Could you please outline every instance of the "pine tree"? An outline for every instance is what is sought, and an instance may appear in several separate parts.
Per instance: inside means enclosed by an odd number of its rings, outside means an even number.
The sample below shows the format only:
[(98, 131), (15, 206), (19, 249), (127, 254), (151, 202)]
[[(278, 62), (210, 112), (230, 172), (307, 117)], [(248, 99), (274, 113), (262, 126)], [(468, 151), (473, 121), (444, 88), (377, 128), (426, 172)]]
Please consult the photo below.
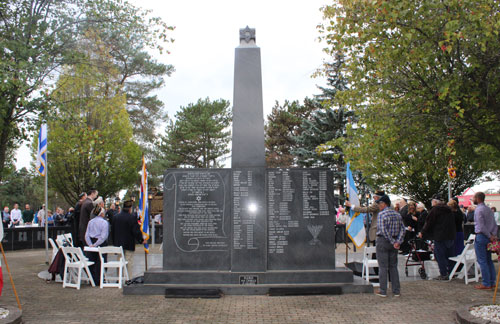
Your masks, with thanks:
[(201, 99), (195, 104), (190, 104), (186, 107), (181, 107), (181, 110), (177, 113), (175, 122), (171, 120), (167, 127), (165, 136), (162, 137), (162, 142), (160, 146), (160, 155), (157, 161), (161, 167), (166, 168), (191, 167), (198, 168), (212, 168), (221, 167), (224, 159), (230, 152), (229, 145), (231, 138), (231, 133), (229, 129), (232, 119), (228, 101), (222, 99), (211, 102), (209, 98)]
[(327, 63), (325, 68), (327, 75), (328, 87), (318, 87), (323, 92), (315, 97), (316, 105), (319, 108), (314, 111), (308, 119), (303, 119), (301, 127), (302, 131), (300, 135), (293, 137), (298, 147), (291, 151), (297, 156), (299, 165), (305, 167), (327, 167), (332, 169), (337, 172), (343, 171), (345, 167), (343, 152), (340, 146), (336, 145), (326, 145), (326, 143), (345, 136), (347, 126), (352, 120), (354, 114), (336, 101), (336, 95), (340, 92), (346, 90), (346, 81), (341, 72), (343, 61), (342, 55), (337, 55), (335, 61), (331, 63)]
[(335, 61), (325, 64), (325, 69), (328, 87), (317, 87), (321, 90), (321, 94), (315, 96), (316, 105), (320, 107), (314, 111), (309, 118), (303, 120), (301, 126), (302, 130), (300, 134), (294, 138), (297, 147), (292, 150), (292, 154), (297, 156), (298, 165), (305, 167), (318, 167), (329, 168), (333, 170), (335, 175), (335, 182), (339, 185), (340, 196), (344, 197), (343, 182), (345, 178), (345, 159), (343, 151), (340, 145), (336, 144), (335, 141), (346, 136), (347, 126), (353, 121), (354, 117), (353, 112), (347, 109), (341, 104), (337, 98), (338, 94), (347, 89), (347, 82), (342, 73), (342, 69), (344, 62), (343, 57), (340, 53), (335, 56)]
[(277, 101), (271, 113), (267, 118), (267, 122), (265, 126), (266, 163), (268, 167), (275, 168), (285, 168), (297, 166), (297, 158), (290, 152), (297, 147), (294, 137), (299, 135), (302, 131), (301, 124), (304, 119), (308, 119), (312, 111), (318, 108), (317, 102), (313, 100), (306, 98), (302, 106), (299, 101), (289, 102), (287, 99), (282, 106)]

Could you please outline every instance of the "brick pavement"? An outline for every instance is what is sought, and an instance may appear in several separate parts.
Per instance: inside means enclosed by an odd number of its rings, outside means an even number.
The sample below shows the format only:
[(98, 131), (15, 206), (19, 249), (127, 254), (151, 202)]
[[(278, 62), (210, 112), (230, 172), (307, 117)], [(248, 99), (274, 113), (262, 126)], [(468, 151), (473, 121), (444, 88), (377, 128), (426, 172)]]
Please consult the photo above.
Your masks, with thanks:
[[(240, 323), (244, 324), (277, 323), (301, 324), (326, 323), (453, 323), (453, 312), (458, 306), (473, 303), (490, 301), (493, 293), (489, 291), (476, 291), (470, 283), (467, 287), (462, 281), (443, 282), (415, 280), (402, 282), (402, 298), (382, 298), (369, 294), (356, 294), (336, 296), (305, 296), (283, 297), (253, 296), (226, 296), (220, 299), (166, 299), (161, 296), (123, 296), (120, 289), (112, 288), (101, 289), (83, 285), (80, 291), (70, 288), (63, 289), (61, 283), (47, 283), (36, 276), (39, 272), (47, 269), (44, 250), (28, 250), (6, 253), (23, 306), (23, 318), (26, 323), (188, 323)], [(4, 290), (0, 303), (16, 304), (4, 264)]]

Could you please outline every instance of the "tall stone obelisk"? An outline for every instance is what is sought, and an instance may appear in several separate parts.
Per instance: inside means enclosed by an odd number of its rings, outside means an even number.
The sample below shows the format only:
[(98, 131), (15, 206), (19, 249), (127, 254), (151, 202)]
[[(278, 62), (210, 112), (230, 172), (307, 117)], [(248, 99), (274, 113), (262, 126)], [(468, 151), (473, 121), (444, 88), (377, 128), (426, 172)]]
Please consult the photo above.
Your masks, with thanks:
[(251, 271), (262, 272), (267, 270), (267, 228), (265, 184), (266, 163), (265, 158), (262, 84), (260, 48), (256, 46), (255, 30), (248, 27), (240, 30), (240, 44), (235, 50), (234, 90), (233, 113), (232, 162), (232, 230), (233, 234), (231, 260), (231, 272), (246, 272)]
[(215, 287), (227, 294), (269, 294), (272, 288), (302, 290), (316, 293), (318, 288), (328, 293), (373, 292), (373, 285), (355, 283), (352, 271), (345, 269), (335, 269), (335, 215), (333, 205), (333, 171), (326, 169), (267, 169), (265, 161), (263, 105), (260, 48), (255, 44), (255, 30), (248, 27), (240, 30), (240, 44), (235, 50), (232, 169), (166, 169), (164, 180), (163, 268), (154, 268), (144, 273), (144, 285), (130, 285), (123, 288), (124, 294), (154, 294), (170, 296), (206, 296), (204, 290), (213, 291)]
[(240, 44), (235, 50), (234, 88), (233, 111), (232, 163), (232, 168), (247, 167), (265, 167), (264, 123), (263, 112), (262, 80), (261, 71), (261, 60), (260, 49), (256, 44), (255, 30), (248, 27), (240, 30)]

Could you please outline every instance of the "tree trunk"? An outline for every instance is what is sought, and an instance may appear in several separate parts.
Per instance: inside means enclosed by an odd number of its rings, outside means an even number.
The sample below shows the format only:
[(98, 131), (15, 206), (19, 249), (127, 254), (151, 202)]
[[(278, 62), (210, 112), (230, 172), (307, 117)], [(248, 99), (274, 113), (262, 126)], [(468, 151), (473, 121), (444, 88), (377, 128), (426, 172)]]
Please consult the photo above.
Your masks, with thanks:
[(6, 158), (6, 155), (11, 132), (11, 129), (7, 119), (3, 119), (3, 123), (2, 128), (0, 135), (0, 181), (2, 181), (2, 177), (3, 175)]

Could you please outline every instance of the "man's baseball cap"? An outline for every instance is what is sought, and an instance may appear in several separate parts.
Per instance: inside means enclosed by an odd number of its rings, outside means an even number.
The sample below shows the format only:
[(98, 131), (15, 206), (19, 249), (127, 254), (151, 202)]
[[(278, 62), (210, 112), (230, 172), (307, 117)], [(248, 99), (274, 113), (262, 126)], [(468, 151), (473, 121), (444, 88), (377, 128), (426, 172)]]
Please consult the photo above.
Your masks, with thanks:
[(376, 201), (376, 203), (384, 202), (387, 206), (390, 206), (391, 205), (391, 201), (389, 197), (388, 196), (384, 194), (383, 196)]
[(441, 195), (440, 194), (436, 194), (432, 196), (433, 201), (434, 200), (443, 201), (443, 199)]

